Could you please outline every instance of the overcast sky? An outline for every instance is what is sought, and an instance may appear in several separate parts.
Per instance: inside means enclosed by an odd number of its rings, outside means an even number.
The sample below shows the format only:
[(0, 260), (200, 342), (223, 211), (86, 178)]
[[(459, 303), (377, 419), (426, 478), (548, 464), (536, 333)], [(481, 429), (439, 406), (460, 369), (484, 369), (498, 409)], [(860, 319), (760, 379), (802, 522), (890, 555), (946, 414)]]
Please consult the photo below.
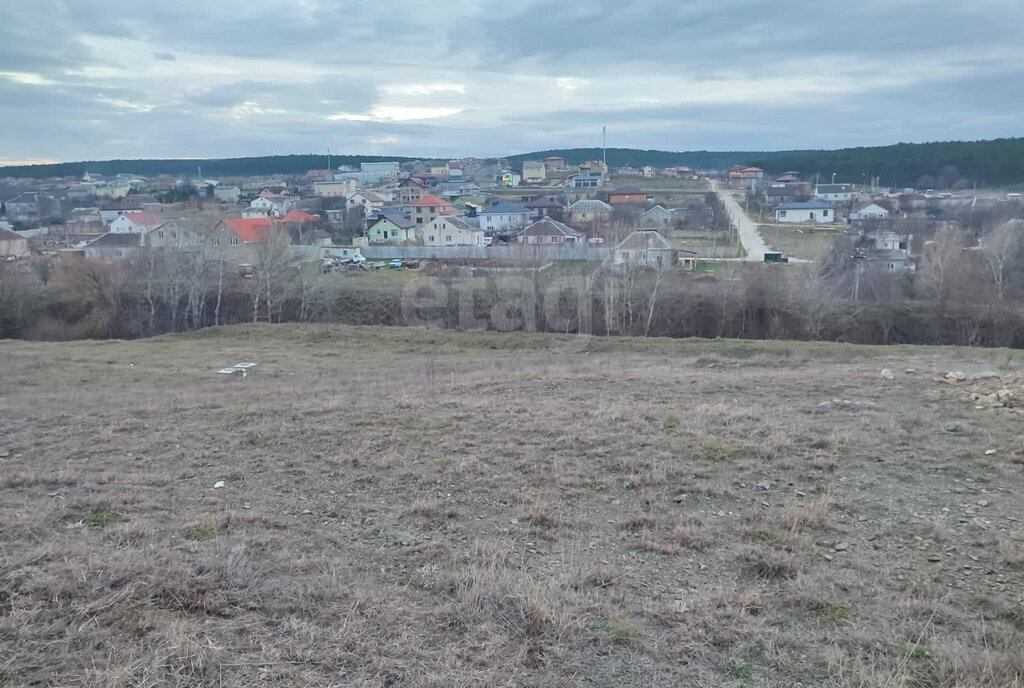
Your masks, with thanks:
[(324, 151), (425, 156), (500, 155), (546, 148), (600, 145), (602, 124), (608, 126), (608, 146), (688, 150), (766, 150), (1024, 135), (1024, 0), (879, 0), (766, 2), (762, 0), (419, 0), (217, 0), (161, 2), (130, 0), (0, 0), (0, 161), (156, 157), (223, 157)]

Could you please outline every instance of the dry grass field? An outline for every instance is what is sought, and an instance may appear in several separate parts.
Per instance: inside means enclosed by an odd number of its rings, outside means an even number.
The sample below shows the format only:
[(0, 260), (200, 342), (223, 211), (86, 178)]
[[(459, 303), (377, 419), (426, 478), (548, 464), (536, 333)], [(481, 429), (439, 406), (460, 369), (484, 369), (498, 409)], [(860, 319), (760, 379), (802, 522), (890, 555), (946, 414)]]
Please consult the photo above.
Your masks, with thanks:
[[(802, 686), (1000, 688), (1024, 685), (1024, 418), (1013, 403), (1024, 403), (1019, 351), (597, 338), (315, 326), (241, 326), (136, 342), (0, 343), (0, 685), (127, 686)], [(220, 367), (247, 359), (259, 365), (246, 379), (215, 374)], [(965, 381), (939, 382), (952, 369), (966, 373)]]

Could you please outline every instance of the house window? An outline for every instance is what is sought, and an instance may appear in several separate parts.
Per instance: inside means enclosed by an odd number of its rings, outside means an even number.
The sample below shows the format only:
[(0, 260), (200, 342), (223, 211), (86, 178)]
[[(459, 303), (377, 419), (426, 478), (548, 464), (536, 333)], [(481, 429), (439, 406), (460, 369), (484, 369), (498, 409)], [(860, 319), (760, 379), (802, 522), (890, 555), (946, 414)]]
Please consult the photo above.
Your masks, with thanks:
[(177, 238), (177, 233), (176, 231), (172, 231), (171, 234), (171, 238)]
[(232, 246), (238, 245), (238, 238), (236, 237), (232, 237), (230, 242)]
[(164, 238), (164, 231), (160, 230), (162, 231), (158, 231), (158, 234), (159, 238)]
[(828, 217), (829, 215), (829, 211), (827, 210), (823, 210), (823, 214), (822, 212), (823, 217)]
[(429, 242), (435, 242), (435, 236), (431, 235), (428, 238)]
[(213, 246), (219, 246), (219, 238), (214, 238), (212, 242)]
[(189, 236), (190, 236), (188, 231), (184, 231), (183, 233), (183, 237), (185, 238), (189, 238)]
[(787, 213), (787, 211), (785, 210), (779, 210), (779, 216), (782, 217), (786, 217)]
[(446, 235), (446, 242), (448, 243), (452, 243), (452, 236), (450, 235)]

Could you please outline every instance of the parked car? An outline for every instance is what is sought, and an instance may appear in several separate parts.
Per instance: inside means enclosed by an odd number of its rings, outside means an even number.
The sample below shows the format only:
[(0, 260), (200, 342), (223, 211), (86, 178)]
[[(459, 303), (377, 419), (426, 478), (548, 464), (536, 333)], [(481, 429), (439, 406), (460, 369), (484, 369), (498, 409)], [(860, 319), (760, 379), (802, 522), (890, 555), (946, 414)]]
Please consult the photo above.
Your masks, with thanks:
[(388, 268), (403, 268), (404, 266), (403, 261), (399, 259), (392, 259), (388, 264)]

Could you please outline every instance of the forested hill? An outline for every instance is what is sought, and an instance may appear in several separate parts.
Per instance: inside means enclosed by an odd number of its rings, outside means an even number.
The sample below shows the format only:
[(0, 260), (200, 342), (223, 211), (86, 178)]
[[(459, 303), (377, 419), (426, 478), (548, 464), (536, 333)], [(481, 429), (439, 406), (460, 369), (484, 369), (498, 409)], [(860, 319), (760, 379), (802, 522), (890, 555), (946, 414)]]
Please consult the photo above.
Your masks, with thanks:
[[(87, 161), (37, 165), (0, 167), (0, 176), (43, 178), (48, 177), (80, 177), (87, 172), (102, 175), (111, 175), (122, 173), (146, 176), (169, 175), (197, 175), (201, 165), (203, 178), (281, 174), (285, 175), (302, 174), (315, 169), (328, 169), (327, 155), (313, 154), (286, 155), (217, 159), (152, 159)], [(416, 158), (393, 156), (351, 155), (331, 155), (330, 160), (331, 166), (352, 165), (357, 166), (362, 162), (396, 161), (401, 162), (411, 161)]]
[(995, 186), (1024, 183), (1024, 137), (969, 142), (941, 142), (917, 144), (900, 143), (888, 146), (840, 149), (829, 151), (790, 151), (756, 154), (745, 162), (772, 172), (796, 170), (809, 177), (819, 173), (824, 180), (835, 173), (837, 180), (860, 182), (876, 175), (883, 186), (930, 188), (949, 188), (966, 185)]
[[(623, 148), (607, 148), (607, 164), (613, 168), (629, 165), (636, 167), (647, 165), (658, 167), (677, 166), (685, 165), (695, 169), (716, 169), (721, 170), (737, 164), (745, 164), (753, 158), (766, 154), (762, 152), (744, 152), (740, 151), (722, 152), (700, 151), (680, 152)], [(554, 149), (514, 155), (506, 157), (511, 162), (520, 162), (524, 160), (542, 160), (550, 155), (564, 158), (568, 164), (574, 165), (593, 160), (602, 160), (602, 148), (573, 148), (571, 149)]]
[[(970, 142), (942, 142), (824, 150), (805, 150), (766, 152), (740, 151), (697, 151), (681, 152), (617, 148), (607, 149), (607, 161), (611, 167), (652, 165), (658, 167), (685, 165), (696, 169), (723, 170), (734, 164), (755, 165), (773, 173), (796, 169), (810, 179), (817, 175), (829, 180), (834, 172), (837, 180), (862, 182), (878, 176), (882, 185), (941, 189), (967, 185), (998, 186), (1024, 183), (1024, 137)], [(307, 154), (240, 158), (194, 160), (170, 159), (90, 161), (0, 168), (0, 176), (31, 177), (80, 177), (86, 172), (105, 175), (124, 173), (152, 176), (161, 174), (196, 175), (200, 165), (204, 177), (217, 177), (304, 173), (312, 169), (327, 169), (327, 156)], [(507, 158), (513, 165), (525, 160), (539, 160), (554, 155), (564, 157), (569, 164), (601, 159), (601, 148), (574, 148), (538, 151), (513, 155)], [(357, 165), (362, 162), (392, 161), (407, 162), (416, 158), (396, 156), (340, 155), (331, 157), (332, 165)]]
[[(958, 184), (993, 186), (1024, 183), (1024, 137), (971, 142), (942, 142), (851, 148), (832, 150), (806, 150), (763, 152), (738, 151), (726, 152), (699, 151), (679, 152), (617, 148), (607, 149), (607, 161), (611, 167), (652, 165), (658, 167), (684, 165), (697, 169), (723, 170), (734, 164), (754, 165), (773, 173), (792, 170), (802, 172), (807, 179), (818, 175), (829, 180), (835, 171), (837, 180), (861, 182), (878, 176), (882, 185), (948, 188)], [(549, 156), (561, 156), (570, 164), (601, 159), (601, 148), (576, 148), (540, 151), (512, 156), (509, 160), (542, 159)]]

